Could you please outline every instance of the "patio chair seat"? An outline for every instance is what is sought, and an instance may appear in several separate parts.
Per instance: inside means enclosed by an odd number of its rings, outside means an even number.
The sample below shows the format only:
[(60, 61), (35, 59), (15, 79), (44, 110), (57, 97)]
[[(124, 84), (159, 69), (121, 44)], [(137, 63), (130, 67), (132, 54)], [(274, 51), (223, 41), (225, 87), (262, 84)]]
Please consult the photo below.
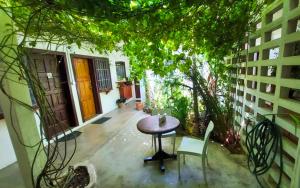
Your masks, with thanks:
[(204, 146), (204, 141), (197, 139), (187, 137), (183, 137), (181, 144), (178, 149), (177, 152), (179, 152), (194, 155), (202, 155), (203, 150)]
[(205, 164), (205, 160), (208, 164), (207, 152), (207, 148), (209, 137), (214, 127), (214, 125), (212, 121), (210, 121), (205, 134), (204, 140), (201, 140), (193, 138), (183, 137), (182, 141), (177, 151), (178, 167), (178, 177), (180, 180), (180, 159), (182, 154), (183, 156), (184, 164), (185, 162), (185, 155), (189, 155), (200, 156), (202, 159), (203, 174), (204, 176), (205, 182), (207, 182), (206, 177), (206, 173), (205, 169), (206, 165)]

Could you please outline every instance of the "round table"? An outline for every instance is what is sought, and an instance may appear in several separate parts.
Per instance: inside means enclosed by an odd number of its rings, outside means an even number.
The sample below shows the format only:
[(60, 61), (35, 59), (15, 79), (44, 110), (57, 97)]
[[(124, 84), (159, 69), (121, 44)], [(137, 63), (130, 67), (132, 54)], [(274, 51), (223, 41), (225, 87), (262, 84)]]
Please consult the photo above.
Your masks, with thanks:
[(170, 132), (174, 130), (178, 127), (180, 123), (179, 120), (171, 116), (166, 116), (166, 120), (163, 124), (159, 125), (159, 117), (160, 116), (156, 115), (155, 116), (151, 116), (141, 119), (137, 124), (137, 129), (141, 132), (147, 134), (157, 135), (158, 139), (159, 147), (158, 151), (151, 157), (144, 158), (144, 162), (153, 161), (160, 161), (160, 169), (163, 173), (165, 169), (163, 162), (164, 159), (176, 159), (177, 156), (174, 154), (169, 154), (165, 152), (162, 150), (161, 137), (162, 134)]

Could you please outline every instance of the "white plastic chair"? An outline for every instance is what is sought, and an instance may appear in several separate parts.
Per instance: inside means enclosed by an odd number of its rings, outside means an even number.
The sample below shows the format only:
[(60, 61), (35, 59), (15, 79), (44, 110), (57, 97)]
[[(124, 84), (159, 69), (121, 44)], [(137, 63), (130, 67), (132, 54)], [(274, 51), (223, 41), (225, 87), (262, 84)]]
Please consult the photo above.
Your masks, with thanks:
[[(172, 141), (173, 147), (173, 155), (175, 151), (176, 132), (177, 131), (172, 131), (164, 134), (162, 134), (161, 138), (173, 137)], [(155, 152), (157, 151), (156, 142), (157, 135), (152, 135), (152, 148), (154, 144)]]
[(178, 177), (180, 180), (180, 156), (183, 155), (184, 162), (185, 164), (185, 155), (191, 155), (198, 156), (202, 157), (202, 163), (203, 171), (205, 182), (207, 182), (206, 177), (205, 166), (205, 159), (208, 165), (207, 150), (207, 148), (209, 137), (214, 127), (214, 125), (212, 121), (210, 121), (205, 134), (204, 140), (196, 139), (195, 138), (183, 137), (182, 141), (177, 151), (178, 167)]

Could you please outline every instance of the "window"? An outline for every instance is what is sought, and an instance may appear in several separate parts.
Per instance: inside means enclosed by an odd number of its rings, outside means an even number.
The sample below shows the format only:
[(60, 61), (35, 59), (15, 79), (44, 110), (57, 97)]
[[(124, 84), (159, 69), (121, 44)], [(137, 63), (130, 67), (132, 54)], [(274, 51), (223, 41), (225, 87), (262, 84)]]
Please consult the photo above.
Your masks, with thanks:
[(109, 60), (106, 58), (96, 58), (98, 59), (94, 59), (93, 63), (94, 65), (96, 82), (97, 90), (101, 92), (101, 91), (105, 91), (106, 92), (112, 90), (112, 86), (110, 70)]
[(116, 66), (117, 78), (119, 80), (124, 80), (126, 77), (126, 75), (125, 62), (116, 62)]

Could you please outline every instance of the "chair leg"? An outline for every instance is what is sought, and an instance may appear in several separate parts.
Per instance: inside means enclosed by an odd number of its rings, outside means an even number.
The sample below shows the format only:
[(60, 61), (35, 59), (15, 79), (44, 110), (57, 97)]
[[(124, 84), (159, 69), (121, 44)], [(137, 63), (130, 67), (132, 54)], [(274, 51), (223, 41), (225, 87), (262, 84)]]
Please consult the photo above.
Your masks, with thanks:
[(157, 151), (156, 142), (156, 137), (154, 135), (154, 143), (155, 153)]
[(151, 146), (153, 149), (154, 143), (154, 136), (152, 134), (152, 141)]
[(173, 155), (175, 154), (174, 151), (175, 153), (175, 148), (176, 140), (176, 136), (174, 136), (173, 139)]
[(204, 178), (206, 185), (207, 183), (206, 173), (206, 169), (205, 160), (206, 160), (204, 155), (203, 157), (202, 155), (202, 165)]
[(181, 176), (180, 175), (180, 153), (177, 153), (178, 169), (178, 178), (180, 181)]

